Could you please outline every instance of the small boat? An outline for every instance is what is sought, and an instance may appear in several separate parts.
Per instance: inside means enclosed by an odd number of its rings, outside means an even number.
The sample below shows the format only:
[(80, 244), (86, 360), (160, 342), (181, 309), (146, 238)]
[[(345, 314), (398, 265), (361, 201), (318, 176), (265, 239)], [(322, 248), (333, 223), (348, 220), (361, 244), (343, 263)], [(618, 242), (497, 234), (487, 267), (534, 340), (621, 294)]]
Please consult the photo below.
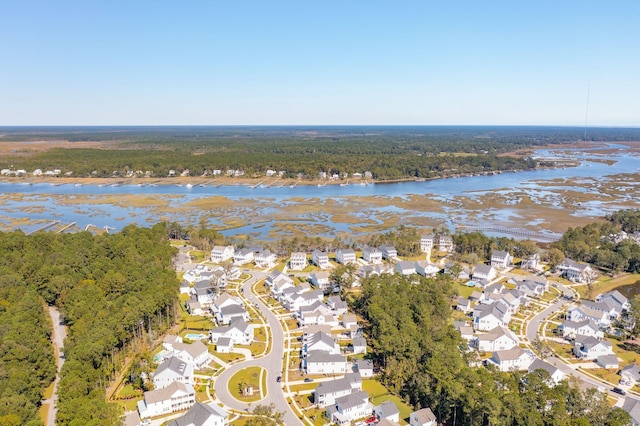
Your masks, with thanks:
[(194, 186), (190, 183), (189, 183), (185, 185), (185, 187), (190, 189), (191, 188)]

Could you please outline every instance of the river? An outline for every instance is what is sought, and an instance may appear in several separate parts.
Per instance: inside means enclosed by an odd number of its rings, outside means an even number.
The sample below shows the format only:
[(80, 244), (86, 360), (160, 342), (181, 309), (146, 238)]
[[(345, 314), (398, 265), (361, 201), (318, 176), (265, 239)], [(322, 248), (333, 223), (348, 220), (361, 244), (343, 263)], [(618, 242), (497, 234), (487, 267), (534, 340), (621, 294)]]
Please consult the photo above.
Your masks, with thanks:
[(117, 180), (96, 180), (96, 184), (56, 184), (51, 182), (27, 183), (8, 180), (0, 184), (0, 229), (7, 230), (19, 228), (29, 233), (55, 221), (72, 225), (71, 231), (92, 227), (119, 229), (131, 223), (145, 226), (161, 220), (177, 221), (185, 225), (199, 224), (204, 221), (227, 235), (243, 235), (266, 240), (298, 234), (328, 236), (357, 236), (386, 230), (401, 224), (424, 226), (443, 225), (453, 229), (459, 224), (482, 226), (488, 224), (516, 227), (557, 235), (567, 227), (621, 208), (637, 207), (640, 203), (640, 195), (637, 176), (640, 170), (638, 155), (627, 151), (625, 145), (608, 144), (608, 150), (570, 149), (540, 150), (535, 153), (535, 158), (559, 158), (579, 160), (579, 166), (571, 167), (411, 182), (389, 183), (314, 186), (310, 185), (281, 185), (274, 179), (266, 179), (260, 186), (199, 184), (205, 179), (194, 178), (195, 184), (186, 186), (170, 184), (150, 185), (143, 177), (137, 185), (112, 184)]

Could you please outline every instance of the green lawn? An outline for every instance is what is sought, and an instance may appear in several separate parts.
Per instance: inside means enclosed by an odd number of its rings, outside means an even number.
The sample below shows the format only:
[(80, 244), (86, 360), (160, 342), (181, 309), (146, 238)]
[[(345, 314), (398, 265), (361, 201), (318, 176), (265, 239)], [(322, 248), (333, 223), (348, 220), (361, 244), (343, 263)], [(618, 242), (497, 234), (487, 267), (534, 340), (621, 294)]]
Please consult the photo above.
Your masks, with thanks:
[[(592, 285), (592, 296), (594, 297), (599, 294), (607, 292), (624, 285), (633, 284), (640, 281), (640, 274), (624, 274), (614, 278), (603, 276), (599, 277), (598, 281)], [(579, 293), (582, 299), (583, 298), (587, 297), (588, 292), (588, 288), (585, 284), (584, 286), (574, 287)]]
[(373, 405), (380, 405), (382, 402), (391, 401), (395, 403), (400, 413), (400, 425), (408, 424), (410, 415), (413, 411), (412, 407), (406, 403), (399, 397), (390, 393), (382, 384), (377, 381), (372, 379), (363, 380), (363, 390), (367, 392)]
[[(228, 385), (228, 389), (232, 396), (241, 401), (250, 402), (259, 401), (261, 398), (259, 389), (260, 387), (260, 373), (263, 369), (260, 367), (249, 367), (239, 371), (230, 378)], [(241, 391), (242, 385), (245, 384), (253, 387), (254, 391), (253, 396), (244, 396)]]

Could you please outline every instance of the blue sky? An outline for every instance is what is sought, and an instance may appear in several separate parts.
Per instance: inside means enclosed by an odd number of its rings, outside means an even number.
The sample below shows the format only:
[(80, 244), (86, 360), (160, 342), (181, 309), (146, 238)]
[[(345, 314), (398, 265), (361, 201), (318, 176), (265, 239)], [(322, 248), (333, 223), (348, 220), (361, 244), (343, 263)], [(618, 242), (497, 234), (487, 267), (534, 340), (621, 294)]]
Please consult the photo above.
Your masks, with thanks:
[(584, 125), (589, 92), (588, 126), (640, 126), (640, 0), (594, 1), (403, 1), (183, 1), (173, 0), (49, 1), (11, 0), (3, 2), (0, 22), (0, 125), (181, 125), (304, 124), (527, 125)]

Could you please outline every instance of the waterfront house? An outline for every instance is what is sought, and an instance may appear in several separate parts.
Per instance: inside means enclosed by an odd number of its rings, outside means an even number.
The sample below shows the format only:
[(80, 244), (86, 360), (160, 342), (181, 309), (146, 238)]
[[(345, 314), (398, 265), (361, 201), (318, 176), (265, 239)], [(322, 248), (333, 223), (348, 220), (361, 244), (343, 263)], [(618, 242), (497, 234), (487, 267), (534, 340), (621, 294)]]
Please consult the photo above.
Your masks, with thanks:
[(508, 252), (499, 250), (493, 250), (491, 257), (491, 266), (502, 269), (507, 268), (513, 263), (513, 258)]
[(451, 236), (445, 235), (441, 235), (439, 236), (438, 237), (438, 248), (440, 252), (452, 252), (454, 248), (453, 240)]
[(425, 235), (421, 237), (420, 242), (420, 248), (422, 252), (426, 252), (431, 250), (434, 246), (434, 235), (432, 234), (428, 234), (430, 235)]
[(289, 269), (294, 270), (299, 270), (297, 271), (304, 270), (307, 266), (307, 257), (306, 253), (302, 252), (294, 252), (290, 254)]
[(355, 251), (352, 249), (337, 249), (336, 252), (336, 261), (339, 263), (344, 265), (357, 263), (357, 259)]
[(312, 253), (312, 263), (321, 269), (326, 269), (331, 267), (331, 263), (330, 265), (328, 253), (315, 249)]
[(229, 260), (233, 258), (235, 250), (233, 246), (215, 246), (211, 251), (211, 255), (210, 257), (212, 262), (217, 263), (222, 263)]
[(382, 263), (382, 252), (378, 249), (374, 247), (366, 246), (363, 250), (363, 260), (364, 260), (369, 263), (376, 264)]

